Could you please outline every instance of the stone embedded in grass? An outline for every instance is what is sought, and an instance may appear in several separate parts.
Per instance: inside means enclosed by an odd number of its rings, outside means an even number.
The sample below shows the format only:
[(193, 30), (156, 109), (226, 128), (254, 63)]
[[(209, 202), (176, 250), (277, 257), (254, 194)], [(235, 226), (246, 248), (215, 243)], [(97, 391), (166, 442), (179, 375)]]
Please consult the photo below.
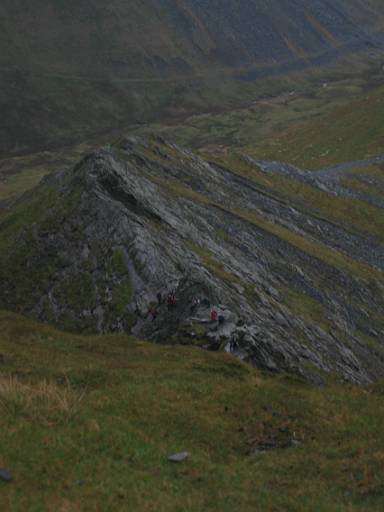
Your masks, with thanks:
[(12, 476), (9, 471), (3, 468), (0, 468), (0, 480), (7, 481), (5, 482), (9, 482), (12, 480)]
[(169, 461), (177, 463), (183, 462), (185, 460), (189, 458), (190, 454), (187, 452), (181, 452), (170, 456), (168, 458)]
[(250, 455), (254, 457), (257, 457), (263, 455), (267, 453), (267, 450), (258, 449), (254, 449), (256, 450), (252, 451)]

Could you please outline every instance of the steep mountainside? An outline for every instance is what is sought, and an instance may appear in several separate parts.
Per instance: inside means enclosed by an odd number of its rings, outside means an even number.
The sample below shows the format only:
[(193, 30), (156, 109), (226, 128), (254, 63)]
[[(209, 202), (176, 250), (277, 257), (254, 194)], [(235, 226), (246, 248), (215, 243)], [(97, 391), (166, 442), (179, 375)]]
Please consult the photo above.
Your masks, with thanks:
[(40, 147), (80, 133), (95, 133), (115, 126), (160, 116), (158, 110), (166, 107), (200, 109), (215, 101), (211, 96), (203, 97), (197, 93), (220, 74), (256, 78), (280, 71), (297, 69), (312, 63), (324, 63), (347, 53), (383, 47), (384, 8), (380, 2), (356, 0), (314, 0), (236, 1), (176, 0), (116, 0), (106, 3), (99, 0), (66, 1), (58, 0), (40, 0), (38, 4), (24, 0), (3, 0), (0, 6), (0, 107), (2, 114), (0, 129), (0, 151), (19, 150)]
[[(157, 341), (200, 344), (211, 348), (228, 350), (230, 341), (237, 341), (236, 354), (262, 368), (294, 371), (313, 379), (321, 378), (323, 372), (338, 372), (350, 381), (366, 382), (384, 375), (384, 290), (383, 277), (384, 259), (381, 203), (370, 204), (361, 197), (343, 197), (344, 188), (330, 181), (327, 174), (306, 184), (320, 205), (320, 198), (327, 199), (326, 208), (319, 210), (314, 200), (312, 207), (278, 197), (256, 183), (241, 170), (262, 167), (265, 173), (288, 172), (301, 179), (300, 170), (273, 167), (247, 159), (231, 168), (208, 163), (189, 152), (159, 139), (130, 138), (88, 156), (72, 170), (59, 172), (45, 179), (38, 188), (24, 196), (11, 211), (0, 216), (0, 308), (12, 309), (72, 329), (93, 332), (127, 331)], [(165, 297), (174, 288), (178, 304), (170, 310), (162, 302), (154, 322), (148, 312), (156, 304), (158, 291)], [(192, 300), (196, 297), (207, 300), (224, 318), (223, 324), (210, 323), (210, 308), (204, 305), (194, 308)], [(348, 212), (350, 202), (363, 210), (362, 221), (351, 224)], [(344, 213), (339, 218), (332, 215), (339, 210)]]
[(236, 67), (259, 65), (278, 65), (288, 61), (316, 57), (347, 45), (357, 47), (374, 46), (383, 41), (379, 31), (384, 25), (384, 10), (379, 2), (356, 0), (338, 0), (330, 2), (326, 0), (276, 0), (272, 2), (261, 0), (249, 0), (245, 2), (214, 0), (140, 0), (102, 2), (98, 0), (67, 1), (43, 0), (37, 6), (24, 0), (3, 0), (0, 9), (1, 47), (0, 66), (27, 68), (30, 72), (71, 73), (89, 78), (121, 77), (140, 78), (200, 71), (212, 65)]

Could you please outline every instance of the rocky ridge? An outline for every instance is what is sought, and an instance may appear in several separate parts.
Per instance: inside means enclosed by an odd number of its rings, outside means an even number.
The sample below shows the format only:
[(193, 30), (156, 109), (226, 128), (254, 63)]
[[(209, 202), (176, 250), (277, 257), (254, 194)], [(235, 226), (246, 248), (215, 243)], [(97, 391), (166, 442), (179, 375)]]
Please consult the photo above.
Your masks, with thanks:
[[(383, 247), (380, 243), (293, 207), (280, 199), (260, 189), (234, 171), (205, 161), (189, 151), (160, 139), (127, 138), (87, 156), (72, 170), (60, 171), (44, 180), (37, 189), (23, 197), (0, 221), (1, 262), (0, 307), (15, 310), (72, 330), (104, 333), (127, 331), (141, 337), (159, 342), (196, 344), (210, 349), (230, 351), (231, 342), (235, 355), (267, 370), (295, 372), (317, 382), (331, 371), (352, 382), (367, 383), (384, 375), (384, 322)], [(177, 304), (168, 308), (166, 297), (174, 289)], [(220, 322), (211, 322), (211, 308), (222, 318)], [(163, 298), (158, 305), (158, 292)]]
[(301, 181), (324, 191), (332, 193), (339, 196), (360, 199), (380, 208), (384, 208), (384, 200), (383, 198), (354, 191), (342, 185), (340, 182), (343, 177), (348, 175), (348, 171), (373, 165), (384, 165), (384, 156), (378, 156), (378, 157), (341, 164), (334, 167), (322, 169), (312, 173), (307, 170), (303, 170), (291, 165), (278, 162), (271, 162), (259, 160), (255, 160), (249, 157), (245, 157), (247, 161), (254, 164), (266, 173), (278, 173)]

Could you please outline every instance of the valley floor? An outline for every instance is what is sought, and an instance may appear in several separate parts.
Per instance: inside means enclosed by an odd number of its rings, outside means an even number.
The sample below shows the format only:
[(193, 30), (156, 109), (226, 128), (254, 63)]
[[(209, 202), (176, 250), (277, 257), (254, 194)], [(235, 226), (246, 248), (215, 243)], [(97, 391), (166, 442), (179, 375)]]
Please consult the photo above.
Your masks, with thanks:
[[(383, 385), (357, 387), (330, 382), (325, 387), (315, 387), (289, 376), (270, 377), (223, 354), (209, 353), (197, 348), (154, 345), (124, 336), (86, 337), (65, 334), (10, 313), (1, 312), (0, 357), (0, 466), (10, 471), (14, 479), (8, 483), (0, 481), (0, 509), (14, 512), (41, 511), (208, 511), (382, 511), (384, 506), (384, 433)], [(168, 455), (187, 450), (191, 457), (179, 464), (168, 462)]]

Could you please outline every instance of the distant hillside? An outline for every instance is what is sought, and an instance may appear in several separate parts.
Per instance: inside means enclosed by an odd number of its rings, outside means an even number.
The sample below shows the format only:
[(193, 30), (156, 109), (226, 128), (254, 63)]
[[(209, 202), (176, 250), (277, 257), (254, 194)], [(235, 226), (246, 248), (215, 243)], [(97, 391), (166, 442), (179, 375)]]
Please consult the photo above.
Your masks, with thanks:
[(72, 74), (89, 78), (137, 78), (182, 75), (221, 66), (238, 68), (259, 65), (277, 66), (285, 62), (316, 57), (344, 46), (373, 46), (382, 40), (376, 32), (384, 22), (384, 9), (378, 2), (355, 0), (338, 0), (330, 2), (326, 0), (276, 0), (272, 2), (249, 0), (245, 2), (214, 0), (134, 0), (127, 1), (115, 0), (107, 3), (101, 0), (43, 0), (37, 5), (25, 0), (4, 0), (0, 8), (1, 46), (0, 67), (20, 67), (35, 73)]
[(277, 0), (273, 3), (250, 0), (246, 2), (191, 0), (116, 0), (106, 3), (99, 0), (42, 0), (37, 4), (22, 0), (4, 0), (0, 6), (0, 107), (2, 114), (0, 129), (0, 151), (19, 150), (41, 147), (48, 143), (66, 142), (84, 133), (97, 133), (115, 126), (154, 118), (171, 105), (174, 110), (197, 110), (214, 102), (212, 97), (201, 97), (197, 91), (220, 73), (228, 77), (234, 73), (248, 79), (299, 68), (310, 63), (324, 63), (347, 53), (381, 47), (383, 42), (384, 7), (376, 1)]

